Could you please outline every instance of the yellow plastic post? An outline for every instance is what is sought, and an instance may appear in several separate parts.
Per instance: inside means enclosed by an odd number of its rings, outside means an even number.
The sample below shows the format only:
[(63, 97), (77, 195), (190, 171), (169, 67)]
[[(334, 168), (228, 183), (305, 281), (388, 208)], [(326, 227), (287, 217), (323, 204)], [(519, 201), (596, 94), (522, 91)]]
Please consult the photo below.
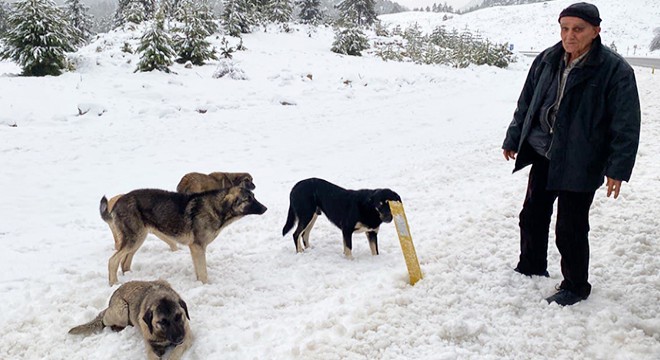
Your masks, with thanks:
[(423, 278), (416, 252), (412, 241), (406, 216), (401, 202), (395, 201), (388, 201), (391, 210), (405, 260), (410, 278), (410, 284), (413, 285), (418, 281)]

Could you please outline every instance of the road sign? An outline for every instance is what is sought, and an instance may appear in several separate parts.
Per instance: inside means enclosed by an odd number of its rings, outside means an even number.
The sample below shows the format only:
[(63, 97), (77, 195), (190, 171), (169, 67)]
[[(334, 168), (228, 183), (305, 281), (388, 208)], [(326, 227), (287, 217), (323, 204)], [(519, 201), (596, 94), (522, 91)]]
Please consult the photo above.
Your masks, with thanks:
[(412, 239), (402, 203), (397, 201), (388, 201), (393, 217), (393, 218), (400, 242), (402, 250), (410, 277), (410, 284), (413, 285), (423, 277)]

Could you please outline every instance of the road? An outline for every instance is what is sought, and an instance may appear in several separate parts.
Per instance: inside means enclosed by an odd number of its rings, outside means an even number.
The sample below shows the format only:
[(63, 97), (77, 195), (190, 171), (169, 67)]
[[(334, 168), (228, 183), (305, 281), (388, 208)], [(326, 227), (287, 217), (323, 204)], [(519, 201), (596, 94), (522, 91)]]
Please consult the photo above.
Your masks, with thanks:
[[(628, 62), (630, 64), (634, 66), (639, 66), (653, 68), (660, 68), (660, 58), (636, 57), (624, 57)], [(535, 57), (540, 52), (530, 51), (519, 51), (520, 54), (531, 57)]]

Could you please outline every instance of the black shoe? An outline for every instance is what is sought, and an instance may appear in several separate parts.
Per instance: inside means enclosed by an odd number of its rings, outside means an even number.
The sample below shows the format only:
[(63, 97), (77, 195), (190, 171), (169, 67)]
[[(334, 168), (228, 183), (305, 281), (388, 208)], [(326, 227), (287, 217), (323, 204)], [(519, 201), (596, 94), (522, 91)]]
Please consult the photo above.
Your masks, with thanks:
[(549, 274), (547, 270), (546, 270), (541, 273), (529, 273), (521, 271), (517, 266), (515, 269), (514, 267), (514, 271), (526, 276), (530, 277), (535, 276), (540, 276), (544, 277), (549, 278)]
[(561, 306), (564, 306), (576, 304), (576, 303), (586, 299), (586, 297), (580, 296), (573, 292), (569, 290), (563, 289), (558, 290), (560, 291), (549, 297), (545, 299), (549, 304), (554, 302)]

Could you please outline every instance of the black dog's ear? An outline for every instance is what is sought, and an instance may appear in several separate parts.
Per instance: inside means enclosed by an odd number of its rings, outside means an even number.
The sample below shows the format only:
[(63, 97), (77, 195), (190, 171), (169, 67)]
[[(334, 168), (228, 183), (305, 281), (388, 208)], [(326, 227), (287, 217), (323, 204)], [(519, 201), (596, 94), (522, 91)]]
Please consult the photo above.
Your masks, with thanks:
[(179, 304), (184, 310), (187, 318), (190, 320), (190, 319), (188, 311), (187, 304), (182, 299), (181, 301), (180, 299)]
[(145, 322), (149, 329), (150, 333), (154, 334), (153, 333), (153, 327), (152, 323), (153, 317), (152, 310), (150, 309), (148, 309), (145, 313), (142, 320)]

